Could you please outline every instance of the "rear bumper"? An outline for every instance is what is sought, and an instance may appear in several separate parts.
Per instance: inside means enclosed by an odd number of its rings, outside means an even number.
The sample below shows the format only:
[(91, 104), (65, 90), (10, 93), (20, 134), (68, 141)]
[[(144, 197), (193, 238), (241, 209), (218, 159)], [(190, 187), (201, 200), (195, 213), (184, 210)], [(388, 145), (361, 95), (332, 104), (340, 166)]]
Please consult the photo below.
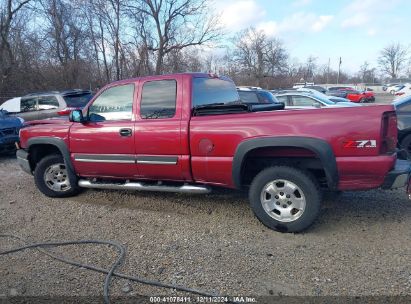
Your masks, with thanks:
[(30, 164), (28, 159), (29, 153), (22, 149), (18, 149), (20, 150), (17, 150), (16, 155), (18, 163), (22, 169), (24, 171), (30, 174), (32, 174), (32, 172)]
[(385, 178), (384, 181), (383, 185), (381, 187), (384, 189), (394, 189), (401, 188), (407, 186), (408, 186), (410, 180), (411, 170), (411, 162), (407, 160), (405, 160), (397, 159), (395, 165), (394, 169), (389, 172), (388, 173)]

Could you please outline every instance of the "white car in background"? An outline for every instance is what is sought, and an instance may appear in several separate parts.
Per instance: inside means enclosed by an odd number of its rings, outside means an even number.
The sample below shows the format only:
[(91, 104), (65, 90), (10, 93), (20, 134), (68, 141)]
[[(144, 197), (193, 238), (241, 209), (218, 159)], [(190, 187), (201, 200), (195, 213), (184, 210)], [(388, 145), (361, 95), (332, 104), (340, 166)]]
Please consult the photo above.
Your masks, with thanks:
[(404, 97), (411, 95), (411, 84), (409, 83), (407, 83), (403, 85), (403, 87), (399, 90), (395, 92), (395, 99), (401, 98)]
[(397, 84), (389, 86), (388, 86), (386, 90), (386, 92), (387, 92), (393, 95), (405, 85), (402, 84)]
[(14, 97), (14, 98), (7, 100), (2, 104), (0, 106), (0, 110), (5, 110), (9, 112), (10, 113), (15, 113), (20, 112), (20, 107), (21, 97)]

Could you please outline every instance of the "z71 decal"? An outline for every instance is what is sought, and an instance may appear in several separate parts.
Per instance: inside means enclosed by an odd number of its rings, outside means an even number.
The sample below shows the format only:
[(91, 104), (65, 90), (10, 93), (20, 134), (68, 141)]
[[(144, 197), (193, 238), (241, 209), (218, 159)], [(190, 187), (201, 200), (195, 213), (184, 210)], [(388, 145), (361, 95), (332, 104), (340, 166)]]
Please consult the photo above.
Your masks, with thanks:
[(377, 146), (377, 141), (375, 140), (349, 140), (351, 141), (344, 142), (344, 148), (376, 148)]

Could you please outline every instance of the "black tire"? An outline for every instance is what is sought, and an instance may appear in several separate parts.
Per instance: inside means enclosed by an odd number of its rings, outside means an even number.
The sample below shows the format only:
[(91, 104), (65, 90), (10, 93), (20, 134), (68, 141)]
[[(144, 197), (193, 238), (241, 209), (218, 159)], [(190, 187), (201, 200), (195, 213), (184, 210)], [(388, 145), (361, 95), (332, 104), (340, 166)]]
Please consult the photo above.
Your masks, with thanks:
[[(63, 157), (57, 154), (53, 154), (47, 156), (40, 160), (35, 169), (34, 173), (34, 177), (35, 183), (38, 189), (45, 195), (49, 197), (68, 197), (73, 196), (79, 193), (81, 189), (77, 184), (78, 180), (74, 173), (72, 173), (70, 169), (65, 167), (65, 163)], [(53, 176), (52, 181), (47, 181), (46, 175), (49, 176)], [(58, 188), (60, 184), (60, 191), (52, 189), (52, 186)], [(61, 169), (52, 169), (52, 167), (59, 168)], [(55, 171), (59, 171), (56, 174)]]
[[(292, 167), (284, 166), (275, 166), (263, 170), (253, 180), (249, 190), (249, 199), (252, 210), (258, 219), (266, 226), (271, 229), (282, 232), (299, 232), (305, 230), (314, 222), (318, 215), (321, 206), (322, 194), (318, 184), (312, 175), (307, 172)], [(263, 207), (262, 197), (267, 193), (262, 191), (271, 183), (277, 181), (274, 186), (278, 187), (281, 180), (288, 182), (299, 188), (295, 193), (296, 199), (298, 194), (305, 199), (305, 206), (302, 211), (296, 209), (291, 209), (290, 213), (295, 210), (297, 215), (300, 211), (301, 213), (298, 218), (291, 221), (277, 220), (274, 216), (281, 217), (276, 213), (283, 207), (289, 207), (281, 201), (280, 206), (274, 206), (274, 208), (269, 214)], [(289, 200), (285, 197), (286, 189), (285, 192), (281, 192), (277, 195), (282, 195), (278, 200)], [(278, 205), (279, 201), (271, 203)], [(271, 198), (277, 200), (277, 196)], [(281, 209), (285, 211), (290, 209)], [(277, 188), (279, 192), (281, 188)], [(290, 208), (293, 206), (290, 204)]]
[(361, 98), (359, 101), (359, 103), (366, 103), (367, 101), (367, 99), (365, 98)]
[(410, 134), (406, 136), (401, 140), (401, 142), (400, 146), (406, 151), (408, 155), (408, 159), (410, 159), (411, 157), (411, 134)]

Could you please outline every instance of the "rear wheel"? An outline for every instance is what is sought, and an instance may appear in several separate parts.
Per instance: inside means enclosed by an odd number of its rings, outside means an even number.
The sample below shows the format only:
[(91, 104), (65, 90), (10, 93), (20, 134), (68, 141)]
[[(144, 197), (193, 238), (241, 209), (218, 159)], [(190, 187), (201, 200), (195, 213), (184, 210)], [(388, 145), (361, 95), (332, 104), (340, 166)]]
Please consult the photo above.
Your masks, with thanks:
[(259, 173), (254, 179), (249, 190), (249, 198), (252, 210), (260, 221), (269, 228), (282, 232), (299, 232), (309, 227), (314, 221), (319, 213), (321, 202), (321, 193), (318, 184), (310, 174), (292, 167), (282, 166), (277, 166), (268, 168)]
[(79, 193), (80, 189), (77, 184), (77, 178), (66, 166), (63, 157), (60, 155), (54, 154), (45, 157), (38, 163), (34, 172), (34, 177), (36, 185), (41, 192), (47, 196), (52, 197), (66, 197), (75, 195)]

